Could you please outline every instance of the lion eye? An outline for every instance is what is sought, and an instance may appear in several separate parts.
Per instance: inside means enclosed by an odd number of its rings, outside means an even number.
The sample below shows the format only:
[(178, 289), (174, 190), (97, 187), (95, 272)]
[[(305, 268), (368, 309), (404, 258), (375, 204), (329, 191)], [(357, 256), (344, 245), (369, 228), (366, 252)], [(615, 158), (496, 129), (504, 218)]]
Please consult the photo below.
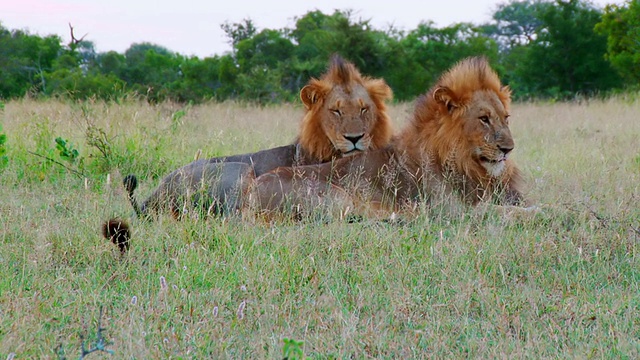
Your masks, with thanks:
[(338, 109), (333, 109), (331, 110), (330, 110), (333, 114), (339, 117), (342, 116), (342, 111)]
[(362, 109), (361, 107), (360, 114), (363, 115), (369, 110), (365, 107), (363, 107)]
[(490, 125), (490, 121), (488, 116), (485, 115), (480, 117), (479, 118), (483, 123), (488, 125), (489, 123)]

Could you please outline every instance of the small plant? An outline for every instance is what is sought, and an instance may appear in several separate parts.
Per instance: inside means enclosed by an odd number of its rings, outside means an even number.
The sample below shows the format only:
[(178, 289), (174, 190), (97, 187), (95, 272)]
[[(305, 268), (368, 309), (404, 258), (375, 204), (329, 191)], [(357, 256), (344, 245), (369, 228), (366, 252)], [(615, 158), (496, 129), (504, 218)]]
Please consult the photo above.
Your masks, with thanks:
[[(80, 360), (95, 352), (104, 352), (114, 356), (114, 351), (107, 349), (107, 347), (113, 343), (105, 340), (103, 336), (103, 332), (107, 329), (101, 326), (101, 321), (103, 313), (103, 308), (101, 307), (97, 325), (97, 329), (96, 340), (95, 344), (88, 349), (85, 346), (85, 334), (83, 333), (80, 334), (81, 344), (81, 351), (79, 359)], [(61, 343), (58, 347), (56, 352), (60, 360), (67, 360)]]
[(174, 112), (171, 117), (172, 123), (172, 130), (176, 130), (179, 126), (183, 125), (183, 123), (182, 119), (185, 117), (192, 106), (192, 102), (190, 102), (184, 107)]
[(283, 359), (288, 360), (308, 359), (304, 356), (303, 346), (305, 341), (298, 341), (294, 339), (284, 338), (283, 340), (284, 344), (283, 349)]
[(57, 137), (55, 140), (56, 144), (56, 148), (59, 152), (60, 158), (72, 164), (76, 162), (79, 158), (79, 151), (73, 147), (71, 143), (61, 137)]
[(31, 154), (45, 159), (51, 162), (61, 166), (74, 174), (79, 178), (87, 177), (86, 176), (83, 171), (84, 167), (84, 163), (82, 158), (80, 155), (78, 150), (73, 147), (71, 143), (60, 137), (55, 138), (56, 145), (56, 149), (58, 152), (61, 159), (75, 166), (76, 169), (70, 167), (66, 165), (62, 162), (56, 160), (48, 156), (43, 155), (32, 151), (26, 151)]
[(187, 113), (185, 109), (184, 108), (179, 110), (178, 110), (172, 114), (172, 121), (175, 122), (179, 122), (186, 114)]
[(87, 121), (87, 128), (85, 133), (87, 145), (96, 149), (97, 149), (102, 156), (95, 159), (100, 160), (96, 163), (101, 169), (103, 171), (109, 171), (114, 161), (114, 154), (112, 148), (112, 139), (109, 139), (106, 133), (102, 128), (98, 127)]
[[(6, 154), (6, 147), (7, 135), (2, 132), (2, 128), (0, 125), (0, 169), (5, 167), (8, 163), (8, 157)], [(0, 105), (4, 105), (1, 102)]]

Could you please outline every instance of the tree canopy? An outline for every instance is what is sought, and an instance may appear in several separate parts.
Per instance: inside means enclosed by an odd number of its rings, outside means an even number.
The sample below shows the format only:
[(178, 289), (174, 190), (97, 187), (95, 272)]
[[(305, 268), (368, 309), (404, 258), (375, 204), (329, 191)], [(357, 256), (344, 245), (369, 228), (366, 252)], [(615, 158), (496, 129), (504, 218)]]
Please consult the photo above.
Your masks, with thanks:
[(598, 33), (607, 37), (607, 49), (605, 57), (611, 65), (628, 84), (640, 84), (640, 0), (627, 1), (624, 5), (607, 5), (601, 21), (597, 24), (595, 28)]
[(152, 43), (134, 43), (123, 54), (112, 51), (98, 54), (90, 40), (72, 38), (70, 44), (63, 44), (58, 36), (40, 37), (21, 30), (10, 30), (0, 26), (0, 98), (14, 98), (24, 96), (63, 96), (75, 99), (91, 98), (115, 99), (126, 94), (137, 94), (151, 101), (171, 100), (185, 102), (232, 99), (262, 103), (292, 101), (309, 78), (321, 76), (332, 53), (337, 53), (355, 63), (364, 75), (384, 78), (392, 88), (397, 100), (410, 100), (428, 89), (443, 71), (464, 57), (479, 55), (487, 57), (513, 91), (515, 99), (538, 98), (566, 99), (579, 94), (593, 95), (621, 89), (636, 88), (640, 80), (640, 0), (630, 0), (621, 5), (608, 5), (602, 10), (586, 0), (512, 0), (497, 6), (490, 22), (482, 24), (459, 23), (440, 28), (426, 19), (414, 29), (399, 30), (391, 26), (385, 29), (374, 29), (369, 19), (356, 18), (351, 10), (337, 10), (330, 14), (315, 10), (297, 17), (293, 28), (261, 29), (250, 19), (220, 25), (227, 35), (232, 51), (206, 58), (188, 57)]

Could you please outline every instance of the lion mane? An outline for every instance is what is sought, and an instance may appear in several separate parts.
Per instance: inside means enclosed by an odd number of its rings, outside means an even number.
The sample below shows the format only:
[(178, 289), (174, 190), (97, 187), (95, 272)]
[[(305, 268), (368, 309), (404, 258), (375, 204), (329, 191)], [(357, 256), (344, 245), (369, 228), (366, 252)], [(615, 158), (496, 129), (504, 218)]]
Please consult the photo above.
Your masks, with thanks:
[(514, 147), (514, 142), (509, 126), (511, 91), (507, 86), (502, 86), (499, 77), (483, 57), (473, 57), (460, 62), (442, 76), (435, 86), (430, 89), (428, 93), (417, 100), (413, 118), (408, 127), (401, 133), (398, 145), (411, 160), (427, 159), (431, 162), (430, 171), (448, 180), (467, 202), (474, 204), (488, 197), (496, 196), (503, 197), (499, 202), (510, 204), (519, 204), (522, 200), (521, 188), (522, 182), (520, 172), (508, 155)]
[(457, 194), (467, 203), (471, 205), (490, 200), (502, 205), (517, 205), (523, 203), (520, 172), (508, 155), (515, 146), (508, 126), (510, 90), (502, 85), (485, 58), (475, 57), (462, 60), (440, 77), (436, 84), (416, 101), (413, 117), (389, 146), (330, 163), (292, 168), (279, 168), (257, 178), (251, 192), (253, 210), (266, 214), (291, 210), (298, 213), (311, 210), (304, 208), (306, 204), (319, 204), (318, 198), (334, 196), (344, 202), (345, 194), (351, 198), (350, 206), (362, 206), (382, 210), (399, 211), (403, 206), (421, 201), (431, 201), (435, 196)]

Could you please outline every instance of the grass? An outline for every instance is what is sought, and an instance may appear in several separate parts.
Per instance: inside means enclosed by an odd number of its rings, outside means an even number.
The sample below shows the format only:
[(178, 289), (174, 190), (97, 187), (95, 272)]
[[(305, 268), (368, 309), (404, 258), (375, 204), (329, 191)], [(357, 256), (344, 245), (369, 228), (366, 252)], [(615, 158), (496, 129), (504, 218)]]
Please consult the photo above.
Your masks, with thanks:
[[(133, 222), (133, 247), (125, 257), (99, 234), (101, 222), (115, 215), (126, 217), (132, 212), (120, 185), (122, 175), (132, 172), (141, 177), (140, 196), (147, 196), (165, 173), (190, 161), (200, 148), (204, 157), (253, 151), (290, 142), (294, 138), (302, 111), (299, 106), (257, 108), (228, 103), (184, 107), (168, 103), (152, 106), (142, 103), (105, 104), (23, 100), (7, 102), (1, 116), (8, 162), (0, 173), (0, 358), (78, 358), (83, 338), (88, 349), (96, 345), (98, 320), (102, 307), (101, 334), (116, 358), (281, 358), (286, 345), (292, 343), (312, 358), (638, 358), (640, 354), (640, 141), (639, 102), (612, 100), (582, 104), (514, 104), (511, 129), (517, 142), (514, 156), (527, 178), (529, 200), (543, 207), (545, 212), (529, 219), (503, 219), (495, 214), (475, 215), (470, 212), (426, 212), (399, 225), (367, 221), (358, 224), (332, 223), (251, 224), (237, 219), (175, 221), (166, 216), (153, 223)], [(97, 148), (87, 145), (87, 128), (103, 129), (111, 153), (108, 162)], [(66, 163), (56, 152), (56, 137), (62, 137), (78, 151), (81, 160)], [(392, 106), (391, 112), (399, 128), (411, 112), (411, 103)], [(28, 152), (43, 155), (85, 173), (86, 180), (59, 165)]]

